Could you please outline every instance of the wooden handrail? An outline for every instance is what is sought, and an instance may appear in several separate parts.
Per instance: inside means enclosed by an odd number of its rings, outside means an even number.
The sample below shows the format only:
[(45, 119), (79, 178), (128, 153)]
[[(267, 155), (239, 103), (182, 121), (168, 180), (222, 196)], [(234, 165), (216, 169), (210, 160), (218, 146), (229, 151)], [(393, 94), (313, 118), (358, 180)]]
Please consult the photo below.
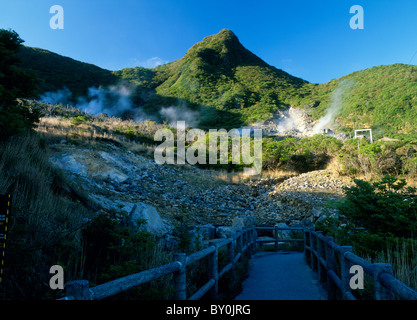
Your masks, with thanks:
[[(234, 271), (234, 267), (242, 255), (246, 252), (250, 257), (256, 249), (256, 235), (255, 228), (247, 228), (237, 233), (232, 237), (216, 241), (211, 241), (208, 247), (192, 254), (188, 255), (181, 253), (174, 254), (174, 261), (165, 265), (137, 273), (90, 288), (88, 280), (77, 280), (68, 282), (65, 286), (67, 295), (59, 300), (100, 300), (122, 292), (137, 286), (173, 273), (174, 287), (174, 299), (179, 300), (186, 300), (186, 270), (189, 265), (205, 257), (209, 257), (209, 281), (188, 298), (191, 300), (196, 300), (200, 299), (206, 294), (211, 292), (211, 298), (218, 299), (218, 279), (229, 271)], [(227, 252), (228, 264), (219, 271), (218, 268), (218, 249), (227, 245)]]
[[(319, 232), (309, 229), (304, 229), (304, 235), (305, 243), (304, 247), (305, 261), (310, 260), (310, 265), (313, 270), (320, 270), (325, 271), (321, 274), (326, 276), (319, 280), (326, 281), (328, 297), (329, 300), (335, 299), (335, 290), (337, 289), (341, 294), (342, 299), (352, 300), (356, 300), (349, 285), (349, 280), (352, 275), (349, 272), (350, 266), (355, 265), (361, 266), (365, 272), (373, 278), (375, 286), (375, 300), (390, 300), (394, 298), (393, 294), (398, 295), (401, 299), (410, 300), (417, 300), (417, 291), (409, 287), (397, 279), (392, 274), (392, 266), (388, 264), (378, 263), (372, 263), (356, 255), (352, 251), (352, 247), (340, 246), (334, 242), (332, 237), (325, 237)], [(337, 275), (335, 263), (335, 259), (336, 253), (339, 257), (340, 261), (340, 277)]]
[(409, 300), (417, 300), (417, 291), (414, 290), (410, 288), (388, 273), (381, 273), (379, 276), (379, 280), (382, 285), (386, 288), (391, 290), (391, 291), (404, 299)]
[[(304, 242), (304, 254), (306, 263), (309, 259), (311, 269), (318, 272), (320, 281), (326, 283), (327, 291), (329, 300), (335, 299), (338, 290), (343, 300), (356, 300), (349, 283), (351, 275), (349, 271), (351, 265), (358, 265), (373, 278), (375, 285), (375, 300), (388, 300), (393, 298), (393, 293), (405, 300), (417, 300), (417, 291), (407, 286), (392, 275), (392, 266), (387, 264), (372, 263), (354, 254), (352, 247), (339, 245), (334, 242), (332, 237), (325, 237), (320, 232), (309, 229), (285, 227), (252, 227), (238, 232), (232, 237), (221, 240), (211, 241), (208, 247), (192, 254), (179, 253), (174, 255), (175, 261), (168, 264), (115, 280), (90, 288), (88, 281), (84, 280), (71, 281), (66, 284), (67, 296), (59, 300), (100, 300), (169, 274), (173, 274), (175, 300), (186, 300), (186, 270), (189, 265), (208, 256), (209, 260), (209, 280), (187, 299), (192, 300), (199, 300), (208, 293), (212, 299), (218, 299), (218, 280), (229, 271), (234, 271), (235, 265), (245, 252), (250, 258), (256, 251), (256, 244), (266, 242), (290, 241), (299, 242)], [(275, 238), (268, 240), (257, 239), (256, 230), (294, 230), (303, 231), (303, 239), (278, 239), (276, 231)], [(218, 264), (218, 250), (227, 245), (226, 264), (220, 271)], [(336, 272), (336, 259), (338, 255), (340, 263), (340, 270)]]
[(278, 231), (304, 231), (304, 229), (299, 227), (281, 227), (275, 226), (271, 227), (266, 226), (262, 227), (255, 227), (255, 230), (261, 230), (259, 231), (266, 230), (270, 230), (275, 232), (274, 235), (274, 239), (257, 239), (256, 242), (259, 243), (267, 243), (274, 242), (275, 246), (275, 250), (277, 251), (280, 242), (305, 242), (305, 238), (299, 239), (281, 239), (280, 240)]

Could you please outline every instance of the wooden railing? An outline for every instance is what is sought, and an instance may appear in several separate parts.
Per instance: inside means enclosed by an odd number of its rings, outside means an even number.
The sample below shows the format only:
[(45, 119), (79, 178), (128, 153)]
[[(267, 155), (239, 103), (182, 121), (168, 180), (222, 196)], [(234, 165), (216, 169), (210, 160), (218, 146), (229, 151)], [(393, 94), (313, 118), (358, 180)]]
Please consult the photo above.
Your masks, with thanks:
[[(255, 253), (256, 247), (256, 232), (254, 228), (247, 228), (235, 233), (233, 237), (217, 239), (210, 241), (207, 248), (189, 255), (182, 253), (178, 253), (174, 255), (174, 261), (168, 264), (134, 274), (118, 279), (90, 288), (88, 280), (77, 280), (69, 282), (65, 285), (66, 292), (66, 296), (59, 300), (99, 300), (107, 298), (135, 287), (173, 273), (174, 293), (174, 300), (200, 300), (204, 295), (209, 294), (211, 299), (218, 299), (218, 279), (229, 271), (234, 270), (235, 265), (245, 252), (250, 258)], [(189, 297), (187, 297), (186, 288), (187, 283), (186, 270), (189, 265), (208, 256), (208, 264), (209, 280), (199, 289)], [(227, 264), (219, 272), (218, 257), (219, 248), (227, 246)]]
[[(354, 254), (352, 246), (339, 246), (334, 242), (332, 237), (324, 237), (320, 231), (291, 227), (286, 228), (278, 227), (257, 227), (244, 229), (229, 238), (216, 239), (209, 242), (208, 247), (192, 254), (178, 253), (174, 255), (174, 261), (168, 264), (115, 280), (90, 288), (88, 280), (78, 280), (69, 282), (65, 285), (66, 291), (66, 296), (59, 300), (99, 300), (113, 296), (124, 291), (173, 273), (174, 294), (173, 299), (178, 300), (199, 300), (208, 293), (211, 299), (218, 299), (218, 280), (225, 274), (234, 269), (235, 265), (245, 252), (250, 258), (256, 251), (257, 243), (274, 243), (277, 251), (280, 243), (291, 242), (303, 243), (305, 260), (312, 270), (317, 272), (319, 280), (323, 283), (327, 290), (328, 300), (335, 300), (338, 292), (341, 299), (346, 300), (356, 300), (349, 282), (353, 276), (350, 272), (351, 266), (356, 265), (362, 267), (364, 271), (373, 278), (374, 286), (374, 295), (376, 300), (392, 300), (395, 293), (400, 299), (411, 300), (417, 300), (417, 292), (394, 277), (391, 264), (372, 263)], [(187, 266), (208, 256), (208, 264), (209, 280), (199, 289), (188, 298), (186, 290), (187, 280), (186, 274)], [(289, 230), (302, 232), (304, 237), (296, 239), (281, 239), (278, 231), (291, 231)], [(219, 272), (218, 257), (219, 249), (227, 245), (226, 264)], [(257, 231), (273, 231), (273, 236), (265, 239), (257, 238)]]
[(273, 227), (256, 227), (255, 229), (258, 231), (264, 231), (262, 230), (272, 231), (273, 237), (259, 238), (255, 241), (258, 243), (262, 245), (264, 243), (269, 243), (274, 242), (274, 246), (275, 250), (279, 250), (279, 245), (280, 243), (291, 242), (304, 242), (304, 238), (294, 239), (289, 239), (281, 238), (280, 235), (279, 231), (297, 231), (304, 232), (304, 228), (294, 227), (281, 227), (275, 226)]
[(306, 262), (309, 263), (312, 269), (318, 272), (318, 276), (321, 281), (326, 283), (328, 296), (328, 300), (332, 300), (336, 299), (338, 291), (342, 300), (357, 300), (353, 293), (350, 283), (353, 274), (350, 273), (350, 268), (354, 265), (362, 267), (364, 272), (368, 274), (373, 279), (374, 285), (374, 296), (375, 300), (391, 300), (395, 298), (394, 293), (400, 298), (406, 300), (417, 300), (417, 292), (400, 281), (393, 276), (393, 270), (391, 264), (377, 263), (372, 263), (354, 254), (352, 246), (339, 246), (334, 242), (332, 237), (324, 237), (321, 232), (307, 229), (304, 232), (304, 250)]

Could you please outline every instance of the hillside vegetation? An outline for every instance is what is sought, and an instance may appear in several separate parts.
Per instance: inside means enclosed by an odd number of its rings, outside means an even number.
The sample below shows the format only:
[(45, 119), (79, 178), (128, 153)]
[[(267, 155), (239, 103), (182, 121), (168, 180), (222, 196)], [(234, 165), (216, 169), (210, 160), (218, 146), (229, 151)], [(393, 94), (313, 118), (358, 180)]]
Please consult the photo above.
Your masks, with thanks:
[[(271, 66), (242, 46), (237, 37), (229, 30), (224, 29), (217, 34), (206, 38), (189, 49), (183, 58), (156, 68), (151, 71), (143, 68), (124, 69), (115, 73), (116, 75), (150, 89), (154, 89), (159, 96), (181, 98), (192, 104), (214, 108), (220, 113), (209, 113), (205, 114), (204, 124), (210, 124), (218, 126), (219, 122), (226, 126), (248, 124), (271, 117), (277, 110), (286, 108), (300, 98), (308, 94), (310, 86), (308, 82), (290, 75), (283, 71)], [(215, 116), (221, 113), (221, 117)]]
[(199, 127), (204, 128), (230, 128), (250, 124), (270, 118), (278, 112), (292, 106), (303, 108), (309, 112), (316, 120), (325, 114), (331, 103), (332, 94), (340, 82), (347, 80), (352, 81), (353, 85), (343, 93), (343, 105), (336, 119), (340, 131), (351, 132), (356, 129), (373, 128), (376, 134), (394, 136), (398, 134), (413, 135), (416, 124), (417, 66), (398, 64), (374, 67), (356, 72), (323, 84), (313, 84), (285, 72), (268, 64), (244, 47), (232, 31), (224, 29), (217, 34), (205, 38), (187, 51), (182, 59), (151, 69), (141, 67), (129, 68), (113, 72), (41, 49), (24, 47), (19, 55), (22, 61), (21, 66), (36, 72), (41, 80), (37, 93), (61, 90), (66, 87), (71, 91), (73, 99), (86, 95), (90, 87), (109, 86), (122, 80), (136, 86), (132, 96), (133, 108), (141, 108), (147, 114), (161, 120), (159, 111), (164, 107), (180, 104), (186, 105), (189, 110), (199, 111)]
[[(1, 297), (6, 298), (58, 298), (63, 292), (51, 292), (47, 285), (50, 275), (47, 268), (55, 263), (65, 266), (66, 279), (88, 279), (94, 285), (172, 261), (172, 251), (195, 251), (195, 235), (190, 228), (190, 223), (224, 225), (240, 214), (256, 217), (258, 224), (285, 223), (313, 227), (333, 236), (339, 243), (355, 246), (356, 251), (378, 260), (382, 254), (399, 270), (403, 265), (416, 288), (415, 250), (416, 212), (417, 142), (416, 127), (417, 67), (399, 64), (369, 68), (323, 84), (312, 84), (269, 65), (243, 47), (232, 31), (222, 30), (219, 34), (208, 37), (191, 48), (182, 59), (151, 69), (139, 67), (112, 72), (40, 49), (21, 47), (22, 41), (16, 33), (0, 32), (0, 192), (13, 194), (13, 208), (8, 238), (5, 275)], [(239, 178), (244, 165), (229, 162), (223, 166), (155, 166), (153, 154), (154, 132), (168, 125), (150, 121), (137, 122), (104, 115), (92, 115), (68, 106), (44, 104), (20, 98), (37, 96), (32, 92), (36, 78), (30, 70), (36, 72), (40, 80), (37, 93), (67, 89), (71, 91), (73, 100), (86, 95), (90, 87), (108, 86), (124, 81), (136, 87), (132, 95), (132, 108), (141, 108), (149, 115), (157, 115), (163, 107), (182, 103), (186, 110), (198, 111), (201, 127), (229, 128), (264, 120), (292, 105), (306, 110), (317, 120), (325, 114), (340, 83), (346, 80), (352, 83), (343, 93), (341, 109), (336, 120), (339, 129), (348, 132), (366, 127), (374, 129), (375, 141), (348, 139), (344, 141), (321, 134), (303, 138), (287, 137), (280, 139), (263, 137), (263, 171), (260, 177)], [(139, 228), (134, 230), (126, 227), (127, 205), (139, 202), (151, 204), (172, 224), (171, 247), (160, 247), (152, 233)], [(172, 293), (169, 279), (162, 280), (126, 294), (125, 298), (169, 298)], [(191, 286), (196, 286), (205, 270), (198, 265), (191, 272)], [(351, 187), (342, 186), (345, 180), (357, 178)], [(223, 173), (239, 181), (218, 178)], [(339, 190), (344, 190), (344, 198), (337, 202)], [(95, 191), (100, 201), (95, 202), (90, 197)], [(384, 135), (399, 138), (379, 140)], [(88, 169), (82, 170), (79, 164), (88, 165)]]
[(383, 65), (352, 73), (339, 79), (333, 80), (327, 83), (314, 86), (311, 95), (300, 101), (303, 106), (315, 101), (318, 106), (309, 110), (316, 119), (324, 115), (331, 102), (331, 95), (341, 81), (351, 81), (352, 85), (344, 93), (343, 104), (337, 120), (341, 130), (348, 132), (354, 129), (371, 128), (379, 135), (388, 135), (394, 138), (398, 134), (411, 134), (415, 133), (417, 122), (417, 67), (412, 65), (399, 64)]
[(41, 94), (45, 92), (54, 92), (67, 88), (72, 94), (71, 98), (75, 99), (81, 96), (86, 96), (89, 88), (93, 86), (105, 86), (113, 84), (117, 82), (118, 78), (109, 71), (101, 68), (94, 65), (78, 61), (71, 58), (62, 56), (44, 49), (27, 47), (23, 46), (20, 50), (17, 56), (21, 61), (20, 66), (24, 69), (35, 71), (39, 77), (40, 81), (38, 84), (37, 93)]
[(373, 128), (375, 133), (381, 136), (386, 135), (394, 137), (398, 134), (414, 134), (417, 116), (417, 67), (403, 64), (383, 65), (356, 72), (323, 84), (313, 84), (290, 75), (283, 71), (269, 65), (242, 46), (236, 36), (230, 30), (222, 30), (219, 34), (208, 37), (191, 48), (182, 59), (170, 63), (151, 70), (140, 67), (113, 72), (118, 76), (151, 90), (164, 97), (178, 97), (194, 104), (212, 107), (223, 112), (224, 119), (216, 118), (216, 114), (209, 114), (214, 118), (208, 123), (221, 122), (239, 125), (252, 123), (272, 117), (274, 113), (291, 105), (306, 109), (317, 120), (325, 114), (331, 103), (332, 94), (342, 81), (351, 81), (352, 85), (343, 94), (343, 105), (336, 119), (338, 129), (347, 132), (363, 128)]

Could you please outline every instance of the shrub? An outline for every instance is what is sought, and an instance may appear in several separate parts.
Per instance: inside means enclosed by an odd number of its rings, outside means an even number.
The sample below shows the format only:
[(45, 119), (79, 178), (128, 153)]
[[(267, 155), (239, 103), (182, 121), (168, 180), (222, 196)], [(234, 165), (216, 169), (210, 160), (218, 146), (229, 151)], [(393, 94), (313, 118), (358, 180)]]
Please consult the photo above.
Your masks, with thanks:
[(87, 119), (83, 116), (76, 116), (78, 117), (71, 118), (71, 124), (75, 126), (78, 126), (79, 125), (87, 122)]
[(410, 237), (417, 229), (417, 204), (412, 194), (417, 190), (411, 187), (406, 187), (406, 183), (404, 179), (399, 179), (389, 176), (385, 176), (381, 181), (372, 183), (366, 181), (355, 179), (355, 186), (348, 188), (345, 187), (345, 199), (340, 207), (340, 212), (351, 220), (355, 225), (366, 228), (369, 232), (377, 234), (390, 234), (401, 237)]
[(281, 168), (296, 171), (302, 173), (314, 170), (324, 169), (331, 159), (333, 157), (338, 153), (342, 145), (342, 142), (332, 137), (321, 135), (313, 135), (315, 136), (299, 139), (291, 137), (278, 141), (270, 139), (263, 139), (263, 165), (264, 169), (270, 169)]

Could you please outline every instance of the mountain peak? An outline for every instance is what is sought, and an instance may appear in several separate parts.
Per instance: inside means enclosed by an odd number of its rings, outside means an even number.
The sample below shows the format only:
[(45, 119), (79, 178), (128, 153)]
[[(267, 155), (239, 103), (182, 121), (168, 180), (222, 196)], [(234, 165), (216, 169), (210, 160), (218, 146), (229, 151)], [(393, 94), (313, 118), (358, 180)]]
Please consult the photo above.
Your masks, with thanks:
[(259, 65), (266, 66), (267, 64), (262, 60), (243, 46), (236, 35), (230, 29), (222, 29), (219, 33), (206, 37), (200, 42), (196, 44), (188, 50), (186, 57), (192, 59), (197, 57), (202, 59), (205, 62), (211, 65), (219, 65), (225, 67), (235, 67), (241, 65)]
[(226, 38), (236, 38), (237, 40), (237, 37), (231, 30), (227, 29), (222, 29), (219, 33), (214, 36), (220, 36)]

